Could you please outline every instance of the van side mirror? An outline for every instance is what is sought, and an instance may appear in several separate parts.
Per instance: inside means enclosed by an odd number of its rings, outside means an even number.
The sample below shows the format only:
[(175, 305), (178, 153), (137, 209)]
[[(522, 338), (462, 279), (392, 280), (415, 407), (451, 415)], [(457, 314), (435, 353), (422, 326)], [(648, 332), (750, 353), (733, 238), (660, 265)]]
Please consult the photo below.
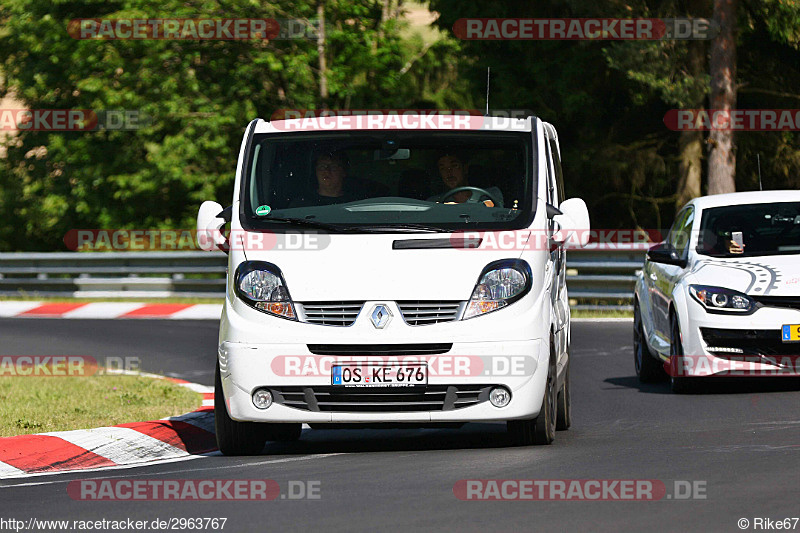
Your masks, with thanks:
[(196, 237), (199, 248), (206, 251), (212, 251), (219, 250), (228, 252), (228, 242), (221, 230), (226, 222), (223, 212), (223, 208), (219, 203), (211, 201), (205, 201), (201, 205), (198, 211), (197, 222), (197, 233)]
[(555, 242), (562, 243), (568, 247), (573, 248), (580, 248), (585, 247), (589, 240), (590, 236), (590, 221), (587, 207), (584, 201), (579, 198), (573, 198), (563, 201), (557, 209), (560, 213), (551, 215), (553, 220), (559, 225), (552, 238)]
[(687, 261), (681, 258), (673, 247), (665, 241), (650, 248), (647, 253), (648, 260), (652, 262), (666, 264), (675, 265), (683, 268), (687, 265)]

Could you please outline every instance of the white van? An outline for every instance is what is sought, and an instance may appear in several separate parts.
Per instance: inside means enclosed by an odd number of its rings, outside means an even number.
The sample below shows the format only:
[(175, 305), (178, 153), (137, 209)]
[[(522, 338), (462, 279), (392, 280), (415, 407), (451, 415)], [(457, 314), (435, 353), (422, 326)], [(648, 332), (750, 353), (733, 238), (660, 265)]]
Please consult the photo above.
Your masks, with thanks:
[[(198, 240), (205, 249), (225, 249), (229, 255), (226, 297), (220, 327), (215, 390), (216, 435), (221, 452), (234, 455), (259, 453), (267, 441), (299, 439), (302, 427), (401, 427), (460, 424), (477, 421), (505, 421), (512, 441), (519, 445), (553, 442), (556, 430), (570, 427), (570, 315), (565, 279), (565, 248), (587, 244), (589, 216), (583, 199), (564, 199), (558, 138), (554, 128), (535, 117), (516, 119), (486, 117), (423, 119), (379, 114), (363, 121), (347, 116), (275, 121), (253, 120), (247, 128), (239, 155), (232, 205), (224, 210), (218, 202), (204, 202), (198, 213)], [(219, 231), (229, 221), (230, 232)]]

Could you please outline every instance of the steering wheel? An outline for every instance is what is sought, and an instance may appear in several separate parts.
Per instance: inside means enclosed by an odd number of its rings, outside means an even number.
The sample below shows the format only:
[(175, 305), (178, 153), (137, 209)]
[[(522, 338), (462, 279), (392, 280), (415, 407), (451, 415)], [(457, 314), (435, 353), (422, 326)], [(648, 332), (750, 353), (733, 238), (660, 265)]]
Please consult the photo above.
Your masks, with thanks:
[(481, 197), (486, 196), (493, 202), (495, 206), (500, 207), (502, 202), (486, 190), (478, 187), (470, 186), (463, 186), (452, 189), (439, 198), (442, 203), (449, 198), (460, 192), (467, 191), (471, 191), (472, 194), (466, 203), (481, 203)]

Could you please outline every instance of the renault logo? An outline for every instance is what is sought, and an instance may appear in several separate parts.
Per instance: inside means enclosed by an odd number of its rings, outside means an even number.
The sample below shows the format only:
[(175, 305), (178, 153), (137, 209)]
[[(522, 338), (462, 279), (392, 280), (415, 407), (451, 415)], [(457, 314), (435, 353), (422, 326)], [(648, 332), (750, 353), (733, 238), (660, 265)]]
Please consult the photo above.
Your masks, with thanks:
[(390, 321), (393, 315), (386, 305), (382, 304), (377, 304), (373, 309), (370, 315), (370, 318), (372, 322), (374, 327), (378, 329), (383, 329)]

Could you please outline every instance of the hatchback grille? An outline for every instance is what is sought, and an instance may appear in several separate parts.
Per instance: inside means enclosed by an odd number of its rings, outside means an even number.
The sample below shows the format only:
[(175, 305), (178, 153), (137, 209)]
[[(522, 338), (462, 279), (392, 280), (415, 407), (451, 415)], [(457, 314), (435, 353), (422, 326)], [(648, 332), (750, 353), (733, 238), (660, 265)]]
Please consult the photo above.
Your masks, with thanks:
[(354, 323), (363, 305), (363, 302), (312, 302), (298, 303), (297, 306), (301, 321), (314, 324), (334, 326), (349, 326)]
[(759, 303), (764, 306), (785, 308), (800, 309), (800, 296), (750, 296)]
[(276, 403), (301, 410), (317, 412), (404, 412), (449, 411), (467, 407), (487, 401), (492, 385), (428, 385), (424, 387), (396, 387), (357, 389), (348, 389), (330, 386), (303, 387), (299, 386), (288, 386), (271, 388)]
[[(790, 356), (800, 354), (800, 343), (782, 343), (781, 330), (744, 330), (709, 328), (700, 328), (703, 338), (709, 350), (717, 357), (733, 356), (735, 358), (744, 355), (773, 356)], [(724, 349), (737, 349), (736, 353)], [(723, 350), (714, 350), (714, 348), (723, 348)]]
[(403, 302), (396, 302), (406, 323), (410, 325), (423, 325), (454, 321), (460, 316), (464, 303), (459, 301), (407, 301)]

